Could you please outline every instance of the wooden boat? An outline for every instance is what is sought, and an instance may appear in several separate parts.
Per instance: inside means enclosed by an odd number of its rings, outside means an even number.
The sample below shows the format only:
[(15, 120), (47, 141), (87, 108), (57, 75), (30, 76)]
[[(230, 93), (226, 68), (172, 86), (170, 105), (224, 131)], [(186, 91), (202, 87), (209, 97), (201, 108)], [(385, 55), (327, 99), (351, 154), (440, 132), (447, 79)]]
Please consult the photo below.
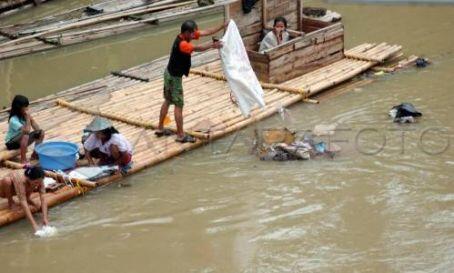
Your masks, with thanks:
[(51, 1), (49, 0), (0, 0), (0, 17), (1, 17), (12, 14), (20, 10), (28, 8), (35, 6), (37, 6), (46, 2)]
[(150, 28), (166, 22), (203, 15), (216, 13), (222, 11), (224, 5), (235, 0), (220, 0), (212, 5), (199, 7), (196, 0), (164, 0), (156, 1), (136, 0), (132, 1), (120, 0), (115, 0), (76, 9), (68, 12), (44, 18), (35, 22), (16, 25), (4, 26), (0, 27), (0, 60), (41, 51), (59, 48), (65, 46), (119, 34), (135, 30)]
[[(303, 5), (302, 1), (293, 1), (263, 0), (249, 16), (245, 17), (238, 12), (241, 7), (238, 3), (230, 5), (230, 14), (233, 14), (234, 20), (240, 22), (239, 24), (243, 26), (240, 30), (245, 39), (245, 43), (248, 49), (248, 55), (254, 69), (257, 73), (260, 80), (267, 82), (278, 83), (285, 81), (304, 74), (343, 58), (344, 42), (344, 28), (341, 22), (333, 23), (325, 22), (315, 19), (303, 18)], [(264, 31), (271, 30), (274, 19), (277, 14), (282, 14), (288, 21), (288, 31), (291, 37), (290, 41), (284, 43), (274, 48), (262, 52), (258, 52), (260, 41), (264, 35)], [(242, 24), (241, 21), (254, 22), (250, 24)]]
[[(315, 102), (311, 98), (332, 87), (349, 80), (381, 63), (375, 60), (386, 60), (398, 56), (401, 46), (383, 44), (363, 44), (347, 51), (342, 59), (305, 74), (283, 82), (279, 84), (263, 83), (266, 105), (264, 109), (253, 109), (250, 117), (244, 118), (236, 105), (230, 99), (230, 91), (223, 75), (218, 53), (214, 51), (196, 55), (193, 60), (194, 66), (189, 77), (184, 79), (186, 105), (184, 110), (186, 131), (198, 138), (196, 143), (179, 144), (174, 141), (174, 137), (156, 138), (154, 133), (162, 100), (162, 75), (168, 60), (163, 58), (156, 61), (123, 71), (123, 76), (110, 75), (104, 78), (49, 97), (33, 105), (33, 115), (45, 131), (47, 140), (57, 139), (79, 143), (82, 130), (95, 116), (102, 116), (112, 120), (115, 127), (134, 144), (134, 166), (128, 176), (172, 158), (186, 151), (194, 149), (268, 117), (279, 111), (279, 107), (284, 107), (301, 102)], [(122, 175), (114, 175), (97, 181), (72, 180), (64, 184), (56, 191), (46, 193), (46, 199), (51, 207), (81, 195), (93, 189), (123, 179)], [(24, 217), (23, 211), (10, 211), (5, 200), (0, 200), (0, 226), (14, 222)], [(0, 150), (0, 176), (13, 169), (23, 167), (14, 160), (17, 153)], [(196, 132), (201, 120), (209, 120), (210, 127)], [(4, 136), (8, 124), (4, 119), (0, 124), (0, 139)], [(47, 175), (63, 180), (57, 174), (48, 172)], [(225, 15), (229, 17), (229, 6), (226, 6)]]

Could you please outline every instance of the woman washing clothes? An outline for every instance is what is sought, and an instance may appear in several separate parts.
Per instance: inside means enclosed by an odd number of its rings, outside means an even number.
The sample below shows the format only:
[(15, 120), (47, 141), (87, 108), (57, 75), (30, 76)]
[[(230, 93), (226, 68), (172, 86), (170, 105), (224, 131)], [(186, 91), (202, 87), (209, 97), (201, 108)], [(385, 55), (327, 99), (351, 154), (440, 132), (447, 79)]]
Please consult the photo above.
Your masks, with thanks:
[[(44, 138), (44, 132), (40, 129), (38, 124), (29, 112), (28, 105), (29, 107), (29, 101), (27, 97), (20, 95), (16, 95), (13, 99), (8, 121), (9, 126), (5, 138), (5, 143), (8, 150), (15, 150), (20, 149), (20, 157), (23, 164), (27, 163), (26, 154), (27, 154), (28, 146), (33, 143), (38, 144), (42, 142)], [(37, 159), (37, 155), (34, 151), (30, 159)]]
[(259, 52), (261, 53), (267, 50), (278, 46), (281, 44), (286, 42), (290, 40), (290, 38), (289, 34), (286, 29), (287, 29), (287, 20), (283, 17), (277, 17), (274, 21), (273, 30), (271, 31), (265, 36), (260, 45)]
[[(15, 210), (21, 207), (25, 213), (26, 217), (30, 221), (35, 232), (39, 229), (39, 227), (32, 214), (32, 209), (39, 210), (41, 207), (43, 226), (49, 226), (48, 215), (48, 210), (47, 203), (44, 196), (45, 192), (45, 188), (43, 180), (44, 178), (44, 172), (41, 167), (37, 166), (27, 167), (25, 171), (20, 170), (12, 171), (0, 180), (0, 198), (4, 198), (8, 200), (8, 205), (10, 209)], [(40, 197), (40, 203), (37, 203), (30, 199), (33, 192), (38, 192)], [(19, 204), (16, 204), (12, 197), (17, 196), (19, 200)]]
[(95, 165), (94, 159), (99, 159), (98, 165), (110, 165), (114, 164), (118, 165), (121, 173), (125, 175), (132, 165), (132, 146), (129, 141), (114, 128), (110, 121), (101, 117), (97, 117), (86, 127), (85, 131), (89, 132), (89, 135), (83, 143), (86, 157), (90, 165)]

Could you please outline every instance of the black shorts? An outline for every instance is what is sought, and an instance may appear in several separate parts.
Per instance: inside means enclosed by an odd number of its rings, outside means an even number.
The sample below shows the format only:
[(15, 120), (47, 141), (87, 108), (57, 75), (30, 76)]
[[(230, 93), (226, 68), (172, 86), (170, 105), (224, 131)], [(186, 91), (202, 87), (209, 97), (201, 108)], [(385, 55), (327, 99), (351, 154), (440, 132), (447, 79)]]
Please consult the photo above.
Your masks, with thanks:
[[(20, 148), (20, 145), (21, 139), (23, 135), (22, 134), (18, 136), (6, 143), (6, 146), (8, 150), (16, 150)], [(40, 138), (43, 133), (43, 131), (41, 130), (35, 130), (37, 131), (32, 131), (29, 135), (28, 145), (30, 145), (34, 142)]]

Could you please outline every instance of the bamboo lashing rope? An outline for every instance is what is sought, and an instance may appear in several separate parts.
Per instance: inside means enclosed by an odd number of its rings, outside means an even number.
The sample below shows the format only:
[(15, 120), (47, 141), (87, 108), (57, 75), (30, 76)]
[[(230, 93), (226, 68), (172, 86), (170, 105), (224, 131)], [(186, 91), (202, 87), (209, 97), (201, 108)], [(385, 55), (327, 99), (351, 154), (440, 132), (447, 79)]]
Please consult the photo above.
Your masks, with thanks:
[[(120, 115), (112, 114), (77, 106), (66, 101), (61, 99), (56, 100), (57, 105), (79, 112), (87, 114), (92, 115), (100, 116), (108, 119), (117, 121), (138, 127), (155, 130), (157, 129), (157, 126), (151, 123), (140, 120), (131, 119)], [(210, 135), (202, 133), (189, 131), (185, 131), (185, 133), (194, 137), (201, 139), (208, 139)], [(176, 128), (169, 128), (171, 131), (176, 132)]]
[[(70, 178), (69, 178), (72, 183), (81, 185), (82, 186), (90, 188), (94, 188), (97, 187), (97, 183), (89, 181), (84, 179)], [(23, 164), (22, 164), (8, 160), (2, 161), (2, 165), (8, 168), (13, 169), (23, 169)], [(64, 177), (56, 173), (48, 171), (45, 171), (45, 176), (48, 177), (52, 178), (58, 181), (62, 181), (63, 178), (64, 180)]]
[[(282, 91), (290, 93), (302, 95), (305, 99), (311, 93), (302, 89), (286, 86), (275, 84), (260, 82), (262, 88), (269, 89), (277, 89), (278, 91)], [(222, 81), (227, 81), (226, 77), (223, 75), (218, 73), (214, 73), (201, 70), (193, 69), (191, 69), (190, 73), (196, 75), (202, 76), (203, 77), (207, 77)]]

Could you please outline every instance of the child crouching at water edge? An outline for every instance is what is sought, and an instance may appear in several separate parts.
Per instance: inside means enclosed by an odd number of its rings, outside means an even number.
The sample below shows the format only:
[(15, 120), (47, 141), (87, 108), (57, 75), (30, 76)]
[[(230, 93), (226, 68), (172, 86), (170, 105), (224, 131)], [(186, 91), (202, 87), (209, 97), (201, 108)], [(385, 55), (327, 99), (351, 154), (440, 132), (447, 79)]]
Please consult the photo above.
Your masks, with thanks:
[(87, 127), (85, 130), (90, 133), (89, 135), (83, 143), (86, 157), (90, 165), (95, 165), (94, 159), (99, 159), (98, 165), (110, 165), (114, 164), (118, 165), (122, 174), (125, 175), (132, 165), (132, 146), (128, 140), (121, 134), (118, 131), (108, 120), (97, 116)]
[[(47, 203), (44, 196), (45, 192), (45, 186), (43, 181), (44, 177), (44, 172), (41, 167), (37, 166), (29, 167), (24, 171), (20, 170), (12, 171), (0, 180), (0, 198), (4, 198), (8, 200), (8, 205), (10, 209), (15, 210), (22, 208), (27, 218), (30, 222), (35, 232), (39, 229), (39, 227), (32, 214), (32, 209), (38, 210), (41, 207), (43, 226), (49, 226), (48, 215), (48, 210)], [(40, 202), (39, 204), (30, 199), (33, 192), (39, 192)], [(19, 204), (17, 204), (12, 197), (17, 196), (19, 200)]]
[[(15, 150), (20, 149), (20, 157), (23, 164), (27, 163), (26, 154), (27, 154), (28, 146), (33, 143), (38, 144), (42, 142), (44, 138), (44, 133), (30, 113), (28, 108), (29, 104), (29, 101), (27, 97), (20, 95), (16, 95), (13, 100), (12, 103), (8, 121), (9, 127), (5, 139), (5, 144), (8, 150)], [(37, 159), (37, 155), (34, 151), (30, 159)]]

